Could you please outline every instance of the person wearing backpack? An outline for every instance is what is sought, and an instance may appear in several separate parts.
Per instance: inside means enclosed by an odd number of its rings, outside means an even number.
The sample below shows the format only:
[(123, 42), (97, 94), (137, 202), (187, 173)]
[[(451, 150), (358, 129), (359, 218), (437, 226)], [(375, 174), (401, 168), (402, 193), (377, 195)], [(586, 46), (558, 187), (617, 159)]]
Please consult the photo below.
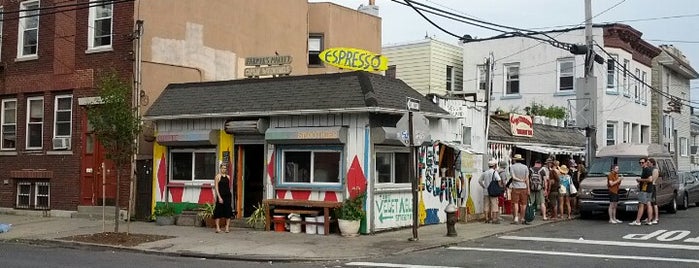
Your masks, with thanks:
[(499, 224), (499, 218), (498, 197), (504, 193), (503, 183), (496, 169), (497, 167), (497, 160), (491, 159), (488, 163), (489, 169), (483, 172), (480, 177), (478, 182), (484, 190), (483, 208), (485, 216), (485, 223), (490, 223)]
[(535, 209), (540, 209), (544, 221), (548, 221), (546, 206), (545, 197), (548, 190), (547, 184), (548, 178), (548, 174), (546, 169), (542, 167), (542, 160), (536, 159), (534, 166), (530, 170), (530, 188), (529, 203), (533, 205)]

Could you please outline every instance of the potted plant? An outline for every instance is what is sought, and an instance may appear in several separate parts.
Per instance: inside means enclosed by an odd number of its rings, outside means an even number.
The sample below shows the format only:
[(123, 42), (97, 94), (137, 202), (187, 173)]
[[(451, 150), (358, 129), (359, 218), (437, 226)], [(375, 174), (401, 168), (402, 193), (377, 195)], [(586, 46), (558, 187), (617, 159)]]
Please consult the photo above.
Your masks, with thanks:
[(359, 229), (360, 225), (360, 221), (365, 217), (365, 212), (363, 209), (364, 204), (365, 193), (362, 193), (353, 198), (349, 198), (344, 201), (341, 207), (336, 210), (336, 214), (338, 218), (338, 224), (342, 235), (349, 237), (357, 236)]
[(153, 214), (154, 217), (157, 225), (173, 225), (175, 222), (175, 218), (176, 212), (175, 207), (169, 204), (170, 203), (166, 203), (164, 204), (158, 204), (155, 208)]
[(258, 203), (258, 205), (254, 206), (254, 210), (250, 216), (246, 219), (246, 223), (251, 227), (255, 229), (264, 229), (264, 225), (266, 216), (266, 205)]
[(210, 227), (210, 228), (215, 227), (215, 223), (213, 218), (213, 214), (214, 210), (215, 207), (213, 203), (206, 203), (202, 205), (201, 204), (198, 215), (202, 222), (203, 222), (203, 226)]

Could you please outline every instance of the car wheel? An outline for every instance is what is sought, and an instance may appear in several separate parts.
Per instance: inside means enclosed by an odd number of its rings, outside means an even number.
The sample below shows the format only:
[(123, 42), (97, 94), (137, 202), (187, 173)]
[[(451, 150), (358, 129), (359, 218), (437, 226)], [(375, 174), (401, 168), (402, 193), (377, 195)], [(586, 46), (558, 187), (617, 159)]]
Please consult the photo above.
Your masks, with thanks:
[(677, 212), (677, 203), (676, 198), (672, 198), (671, 202), (672, 203), (668, 204), (667, 211), (668, 213), (673, 214)]
[(683, 196), (682, 202), (679, 208), (679, 209), (684, 210), (686, 210), (688, 208), (689, 204), (688, 197), (686, 193)]

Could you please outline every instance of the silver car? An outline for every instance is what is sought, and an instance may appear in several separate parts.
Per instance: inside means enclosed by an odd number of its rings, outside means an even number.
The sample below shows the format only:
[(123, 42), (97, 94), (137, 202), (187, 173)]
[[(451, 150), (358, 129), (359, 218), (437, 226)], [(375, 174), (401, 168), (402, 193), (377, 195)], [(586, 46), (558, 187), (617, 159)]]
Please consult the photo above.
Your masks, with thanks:
[(686, 171), (682, 172), (678, 172), (679, 177), (678, 184), (678, 190), (677, 201), (679, 209), (687, 209), (690, 204), (694, 204), (699, 206), (699, 171)]

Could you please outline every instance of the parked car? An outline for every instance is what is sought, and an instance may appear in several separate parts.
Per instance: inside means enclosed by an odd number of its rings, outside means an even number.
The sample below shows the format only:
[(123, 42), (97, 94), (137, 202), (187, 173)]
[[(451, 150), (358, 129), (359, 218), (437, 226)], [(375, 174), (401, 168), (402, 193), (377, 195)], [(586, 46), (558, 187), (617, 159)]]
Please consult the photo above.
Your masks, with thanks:
[(694, 204), (699, 206), (699, 171), (694, 171), (688, 172), (678, 172), (678, 193), (677, 198), (678, 208), (683, 210), (688, 208), (689, 204)]
[(640, 178), (642, 169), (637, 161), (642, 157), (650, 157), (655, 159), (660, 171), (660, 176), (657, 181), (656, 198), (658, 205), (668, 212), (674, 214), (677, 210), (677, 199), (678, 175), (670, 153), (663, 146), (656, 144), (635, 144), (625, 143), (601, 148), (591, 163), (587, 177), (582, 181), (578, 192), (581, 216), (589, 216), (596, 211), (607, 212), (609, 204), (609, 194), (607, 186), (607, 177), (613, 164), (619, 165), (620, 176), (624, 178), (619, 190), (618, 210), (624, 212), (638, 211), (638, 198), (639, 188), (636, 179)]

